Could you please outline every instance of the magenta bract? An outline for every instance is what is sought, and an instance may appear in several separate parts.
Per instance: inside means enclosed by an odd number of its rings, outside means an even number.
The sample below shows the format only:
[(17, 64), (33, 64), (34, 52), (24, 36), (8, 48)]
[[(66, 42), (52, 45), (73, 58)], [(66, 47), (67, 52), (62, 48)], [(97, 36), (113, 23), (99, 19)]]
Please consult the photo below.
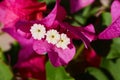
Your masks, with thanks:
[[(9, 28), (5, 27), (4, 30), (5, 31), (9, 33), (14, 37), (20, 42), (21, 42), (21, 46), (24, 42), (23, 43), (24, 39), (22, 41), (22, 38), (27, 38), (26, 41), (27, 43), (27, 40), (31, 42), (28, 45), (30, 44), (32, 46), (28, 47), (27, 47), (22, 50), (24, 52), (20, 52), (19, 56), (22, 56), (22, 54), (30, 48), (32, 51), (29, 52), (30, 55), (33, 51), (34, 48), (34, 50), (35, 52), (42, 55), (43, 54), (48, 53), (48, 55), (52, 64), (55, 66), (58, 66), (65, 65), (74, 57), (75, 53), (75, 48), (72, 42), (73, 39), (80, 39), (84, 42), (86, 47), (88, 46), (91, 41), (95, 39), (95, 32), (93, 26), (94, 25), (89, 25), (85, 27), (86, 28), (72, 26), (65, 22), (64, 21), (66, 15), (66, 11), (65, 10), (60, 4), (60, 0), (56, 0), (56, 2), (55, 6), (51, 12), (44, 18), (40, 19), (36, 18), (36, 20), (29, 18), (29, 19), (25, 17), (26, 18), (19, 18), (12, 22), (11, 25), (9, 23), (9, 26), (12, 26), (12, 28)], [(41, 24), (45, 26), (46, 28), (46, 30), (54, 29), (58, 31), (60, 33), (65, 33), (70, 39), (70, 43), (66, 49), (62, 49), (57, 47), (56, 46), (51, 44), (47, 42), (43, 39), (44, 40), (34, 40), (31, 36), (30, 29), (33, 24)], [(23, 6), (23, 3), (18, 1), (18, 4), (22, 4)], [(28, 9), (29, 4), (25, 6), (25, 10), (27, 6)], [(17, 14), (20, 15), (18, 14), (22, 15), (22, 14), (18, 12)], [(21, 9), (24, 9), (24, 7), (21, 7)], [(38, 9), (36, 8), (37, 9), (33, 9), (33, 11)], [(41, 9), (44, 9), (44, 6), (42, 6), (43, 8)], [(33, 46), (33, 50), (31, 47)], [(27, 15), (26, 13), (27, 17), (29, 14)], [(16, 3), (15, 5), (17, 6)], [(11, 5), (13, 5), (12, 3)], [(22, 57), (18, 57), (20, 58)], [(19, 9), (19, 6), (18, 7)], [(24, 13), (24, 10), (23, 11)], [(15, 13), (16, 15), (16, 12)], [(19, 35), (21, 36), (18, 36)]]
[(99, 34), (98, 38), (101, 39), (109, 39), (116, 38), (120, 36), (120, 10), (119, 12), (120, 6), (120, 1), (119, 0), (115, 0), (112, 4), (111, 8), (112, 22), (110, 26), (107, 27), (109, 28), (107, 28), (102, 32)]
[(94, 0), (70, 0), (70, 3), (71, 13), (74, 13), (87, 6), (94, 2)]

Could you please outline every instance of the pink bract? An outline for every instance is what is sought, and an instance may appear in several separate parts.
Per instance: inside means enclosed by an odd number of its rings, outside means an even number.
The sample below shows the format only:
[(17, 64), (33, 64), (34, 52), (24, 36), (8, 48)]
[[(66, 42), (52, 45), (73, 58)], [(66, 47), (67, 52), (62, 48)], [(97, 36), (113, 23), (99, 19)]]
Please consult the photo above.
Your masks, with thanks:
[(46, 80), (46, 76), (45, 65), (46, 61), (45, 56), (37, 55), (38, 54), (34, 54), (30, 56), (29, 59), (26, 60), (22, 62), (17, 64), (15, 67), (16, 70), (19, 71), (21, 77), (25, 80), (29, 78), (34, 78), (38, 80)]
[[(15, 21), (22, 18), (23, 19), (31, 20), (40, 19), (42, 18), (42, 11), (43, 13), (46, 9), (46, 4), (43, 2), (41, 3), (36, 0), (26, 0), (26, 2), (23, 1), (25, 0), (3, 0), (0, 4), (0, 18), (1, 16), (0, 21), (1, 22), (6, 25), (6, 24), (11, 23), (15, 23)], [(10, 14), (12, 15), (9, 15)]]
[(70, 0), (70, 3), (71, 13), (74, 13), (87, 6), (94, 2), (94, 0)]
[(120, 36), (120, 10), (119, 12), (120, 6), (120, 1), (118, 0), (114, 0), (111, 7), (111, 8), (112, 22), (110, 26), (107, 27), (109, 28), (107, 28), (97, 36), (99, 37), (97, 38), (102, 39), (109, 39), (116, 38)]
[[(22, 18), (21, 17), (10, 23), (11, 24), (7, 25), (13, 28), (5, 27), (4, 30), (5, 31), (9, 33), (20, 42), (23, 48), (23, 50), (21, 50), (19, 56), (19, 60), (21, 57), (21, 56), (25, 57), (24, 59), (28, 58), (27, 54), (26, 53), (26, 57), (24, 56), (23, 55), (28, 49), (32, 49), (27, 53), (29, 54), (31, 55), (33, 52), (34, 51), (39, 54), (44, 55), (42, 54), (48, 53), (49, 58), (51, 62), (54, 66), (58, 66), (65, 65), (74, 57), (75, 53), (75, 48), (72, 42), (73, 39), (77, 39), (80, 40), (80, 39), (84, 42), (86, 47), (87, 47), (92, 40), (94, 40), (95, 36), (95, 32), (92, 24), (85, 27), (85, 28), (73, 26), (69, 25), (66, 21), (65, 23), (64, 21), (66, 15), (66, 12), (64, 8), (60, 5), (60, 0), (56, 0), (56, 2), (55, 6), (51, 12), (44, 18), (40, 19), (36, 18), (36, 20), (35, 20), (31, 18), (26, 18), (26, 16)], [(64, 33), (68, 35), (68, 37), (70, 37), (71, 42), (68, 46), (68, 48), (64, 50), (48, 43), (44, 40), (38, 40), (40, 41), (34, 40), (31, 36), (30, 29), (33, 24), (35, 24), (35, 23), (44, 25), (48, 31), (50, 29), (55, 29), (61, 33)], [(29, 42), (30, 40), (30, 43), (28, 43), (28, 46), (24, 46), (24, 40), (26, 40), (26, 42)], [(16, 8), (20, 9), (19, 8), (23, 9), (24, 14), (26, 11), (24, 12), (24, 7), (19, 6)], [(15, 14), (22, 15), (24, 15), (18, 12), (16, 12), (18, 10), (16, 10), (15, 9)], [(24, 4), (20, 1), (18, 1), (18, 4)], [(29, 5), (27, 5), (27, 7), (25, 5), (25, 9), (28, 8)], [(30, 14), (26, 14), (27, 16)], [(10, 6), (13, 5), (12, 3)], [(28, 39), (25, 38), (26, 36)], [(17, 6), (18, 5), (14, 4), (15, 5)], [(37, 9), (36, 7), (35, 11)], [(20, 59), (19, 63), (21, 61)], [(32, 48), (33, 45), (33, 50)], [(30, 9), (26, 9), (28, 10)], [(30, 16), (32, 16), (31, 14)], [(24, 37), (25, 39), (23, 39)], [(11, 8), (10, 9), (11, 11)], [(34, 9), (33, 10), (34, 12)], [(76, 37), (73, 37), (74, 36)]]
[(101, 56), (97, 55), (97, 54), (93, 48), (88, 48), (90, 49), (84, 49), (83, 54), (88, 66), (99, 67), (101, 62)]
[[(26, 47), (30, 48), (29, 52), (24, 56), (23, 57), (22, 59), (26, 59), (24, 58), (29, 57), (30, 54), (33, 53), (32, 44), (33, 44), (33, 40), (31, 39), (27, 39), (23, 37), (23, 35), (27, 35), (27, 34), (21, 31), (16, 32), (16, 28), (15, 27), (16, 21), (17, 21), (22, 18), (25, 19), (26, 15), (28, 17), (33, 17), (33, 16), (37, 19), (35, 16), (40, 13), (41, 15), (41, 12), (46, 10), (45, 5), (46, 7), (45, 3), (41, 3), (36, 0), (26, 0), (26, 3), (24, 3), (24, 0), (3, 0), (0, 4), (0, 13), (1, 11), (0, 16), (1, 17), (0, 20), (4, 26), (3, 31), (7, 32), (8, 33), (13, 37), (20, 43), (21, 47)], [(33, 15), (28, 15), (31, 14), (32, 14), (38, 10), (36, 9), (39, 9), (38, 12)], [(19, 7), (21, 11), (21, 12), (18, 10), (13, 10)], [(21, 14), (20, 16), (19, 12), (25, 14), (23, 15)], [(30, 13), (29, 14), (25, 11), (30, 11)], [(23, 48), (25, 52), (25, 50), (27, 48)], [(28, 45), (30, 46), (31, 44), (31, 47), (28, 47)], [(24, 55), (24, 51), (22, 54)], [(22, 36), (20, 35), (21, 33), (22, 35)], [(28, 5), (23, 5), (26, 4)], [(32, 7), (29, 6), (31, 6), (32, 4)], [(31, 18), (27, 19), (28, 20)], [(17, 13), (18, 11), (18, 15)], [(20, 53), (19, 55), (21, 55)], [(29, 5), (28, 4), (29, 2)]]
[[(26, 33), (30, 33), (30, 29), (33, 24), (38, 23), (36, 24), (41, 24), (45, 26), (47, 30), (51, 29), (55, 29), (61, 33), (66, 33), (71, 39), (71, 43), (68, 47), (68, 48), (64, 50), (56, 47), (57, 46), (52, 45), (48, 43), (44, 40), (38, 40), (40, 41), (34, 40), (33, 47), (33, 49), (39, 54), (43, 54), (48, 53), (49, 58), (51, 62), (54, 66), (58, 66), (65, 65), (72, 59), (75, 54), (75, 48), (72, 42), (73, 37), (70, 36), (74, 36), (78, 37), (74, 39), (80, 39), (85, 43), (86, 47), (90, 44), (88, 43), (91, 42), (95, 37), (93, 25), (90, 25), (84, 28), (80, 28), (74, 27), (70, 25), (65, 22), (62, 21), (65, 19), (66, 13), (64, 9), (60, 4), (60, 0), (57, 0), (56, 3), (55, 7), (53, 9), (48, 16), (40, 20), (35, 21), (19, 20), (16, 24), (17, 31), (18, 30), (20, 30)], [(21, 25), (25, 24), (24, 25), (24, 26)]]
[(33, 40), (31, 39), (27, 39), (23, 36), (28, 34), (18, 30), (18, 32), (16, 32), (16, 26), (15, 28), (16, 21), (18, 21), (20, 19), (29, 20), (27, 21), (31, 20), (35, 20), (33, 19), (37, 20), (41, 19), (43, 15), (42, 14), (46, 9), (46, 5), (45, 3), (41, 3), (36, 0), (26, 0), (26, 2), (23, 1), (25, 0), (3, 0), (0, 4), (0, 21), (4, 26), (3, 31), (7, 32), (8, 33), (18, 41), (21, 47), (18, 55), (18, 59), (17, 63), (16, 63), (14, 68), (15, 68), (20, 72), (22, 77), (25, 78), (36, 78), (44, 80), (46, 80), (45, 77), (45, 63), (46, 61), (44, 57), (37, 54), (35, 52), (32, 47), (33, 43)]
[[(71, 43), (69, 47), (68, 45), (68, 48), (64, 50), (61, 49), (48, 43), (44, 40), (35, 41), (37, 40), (35, 40), (33, 44), (33, 49), (37, 52), (35, 53), (42, 54), (48, 53), (48, 55), (52, 64), (55, 66), (59, 66), (67, 64), (73, 57), (75, 53), (75, 48), (72, 43), (72, 39), (74, 38), (70, 36), (74, 36), (78, 37), (74, 39), (80, 39), (85, 43), (86, 47), (89, 45), (89, 41), (90, 42), (95, 38), (93, 25), (90, 25), (84, 28), (80, 28), (74, 27), (70, 25), (65, 22), (63, 22), (63, 21), (65, 17), (66, 13), (63, 7), (59, 4), (60, 2), (60, 0), (57, 0), (56, 3), (55, 7), (54, 8), (48, 16), (38, 21), (26, 21), (22, 20), (17, 22), (16, 25), (16, 27), (17, 29), (22, 31), (26, 33), (30, 33), (30, 29), (31, 27), (34, 23), (41, 24), (45, 26), (47, 30), (51, 29), (55, 29), (59, 31), (61, 32), (59, 33), (66, 33), (71, 39)], [(21, 26), (24, 24), (26, 26)], [(62, 14), (62, 16), (58, 16), (60, 15)], [(65, 58), (66, 56), (66, 60)], [(61, 13), (62, 12), (64, 13)]]

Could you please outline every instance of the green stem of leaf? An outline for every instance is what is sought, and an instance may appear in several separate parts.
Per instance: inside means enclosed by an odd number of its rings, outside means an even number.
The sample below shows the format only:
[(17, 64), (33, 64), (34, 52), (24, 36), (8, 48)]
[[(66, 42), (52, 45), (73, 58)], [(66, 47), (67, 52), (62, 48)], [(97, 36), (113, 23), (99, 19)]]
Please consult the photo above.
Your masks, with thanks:
[(82, 52), (84, 48), (84, 44), (82, 43), (79, 48), (78, 48), (75, 56), (74, 57), (75, 61), (77, 59)]

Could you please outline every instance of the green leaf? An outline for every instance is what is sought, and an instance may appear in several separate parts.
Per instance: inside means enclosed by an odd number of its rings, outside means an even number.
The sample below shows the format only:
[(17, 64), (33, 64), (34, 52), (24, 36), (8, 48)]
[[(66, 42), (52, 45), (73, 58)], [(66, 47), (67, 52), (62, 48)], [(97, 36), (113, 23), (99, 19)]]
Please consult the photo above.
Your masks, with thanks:
[(111, 60), (103, 58), (105, 59), (102, 60), (101, 67), (103, 68), (110, 72), (110, 73), (113, 78), (113, 79), (110, 80), (120, 80), (120, 58), (115, 60)]
[(108, 26), (109, 25), (110, 25), (112, 19), (111, 16), (110, 12), (103, 12), (102, 14), (102, 18), (103, 22), (102, 20), (102, 25)]
[(12, 80), (13, 79), (13, 75), (10, 69), (10, 67), (0, 60), (0, 80)]
[(56, 67), (52, 66), (50, 62), (47, 62), (46, 66), (47, 80), (75, 80), (71, 77), (70, 77), (68, 73), (66, 73), (63, 67)]
[[(78, 12), (73, 15), (72, 15), (74, 19), (72, 25), (78, 26), (82, 25), (86, 25), (86, 23), (91, 19), (89, 19), (92, 15), (93, 17), (96, 12), (97, 12), (99, 8), (95, 7), (95, 8), (90, 7), (92, 6), (88, 6), (84, 8)], [(80, 24), (79, 25), (79, 23), (80, 23)]]
[(82, 15), (83, 16), (87, 17), (90, 16), (89, 14), (91, 6), (86, 6), (88, 7), (84, 8)]
[(76, 13), (73, 17), (74, 17), (74, 22), (71, 24), (77, 26), (84, 25), (85, 25), (87, 19), (90, 15), (89, 16), (90, 9), (91, 7), (89, 5), (88, 7), (84, 8), (82, 12), (80, 11)]
[(0, 60), (4, 61), (5, 59), (5, 58), (1, 49), (0, 50)]
[(47, 4), (55, 3), (55, 0), (45, 0)]
[(73, 16), (74, 20), (72, 23), (72, 25), (77, 26), (84, 25), (86, 22), (86, 18), (84, 17), (80, 14), (77, 14)]
[(37, 0), (40, 2), (44, 1), (46, 0)]
[(105, 74), (99, 69), (91, 67), (90, 66), (87, 70), (90, 74), (94, 76), (97, 80), (110, 80), (105, 76), (107, 75), (103, 75)]
[(99, 11), (99, 7), (95, 7), (91, 9), (89, 13), (90, 15), (88, 16), (92, 15), (94, 15)]
[(120, 38), (115, 38), (117, 39), (113, 39), (113, 42), (111, 46), (110, 51), (108, 54), (107, 58), (110, 59), (112, 59), (120, 57)]

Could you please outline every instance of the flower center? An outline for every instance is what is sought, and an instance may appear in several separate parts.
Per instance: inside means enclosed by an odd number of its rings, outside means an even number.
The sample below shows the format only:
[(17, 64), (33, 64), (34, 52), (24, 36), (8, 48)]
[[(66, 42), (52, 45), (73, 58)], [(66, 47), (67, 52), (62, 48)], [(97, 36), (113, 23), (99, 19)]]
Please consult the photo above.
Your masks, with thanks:
[(59, 40), (62, 42), (64, 42), (64, 40)]
[(56, 36), (53, 35), (50, 37), (54, 38)]
[(41, 32), (40, 28), (39, 30), (38, 28), (38, 32)]

